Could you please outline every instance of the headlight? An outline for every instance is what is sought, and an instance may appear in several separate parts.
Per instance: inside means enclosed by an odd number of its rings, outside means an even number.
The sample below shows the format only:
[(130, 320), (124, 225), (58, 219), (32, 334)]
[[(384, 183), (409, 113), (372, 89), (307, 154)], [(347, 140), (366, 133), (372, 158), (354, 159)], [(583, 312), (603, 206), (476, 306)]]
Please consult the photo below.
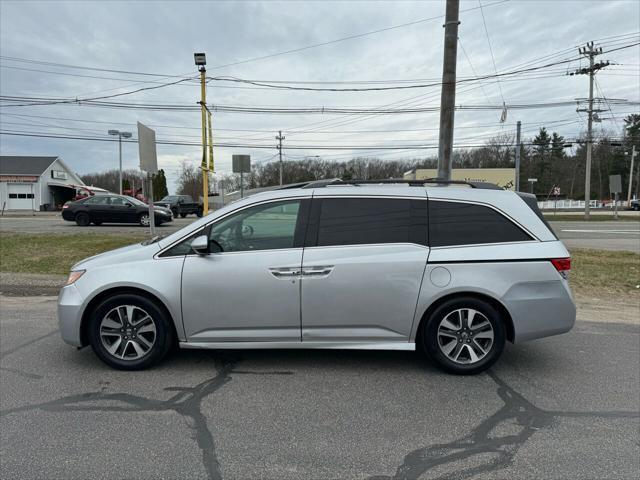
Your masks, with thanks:
[(71, 271), (67, 280), (66, 285), (70, 285), (74, 283), (84, 274), (86, 270), (77, 270), (75, 271)]

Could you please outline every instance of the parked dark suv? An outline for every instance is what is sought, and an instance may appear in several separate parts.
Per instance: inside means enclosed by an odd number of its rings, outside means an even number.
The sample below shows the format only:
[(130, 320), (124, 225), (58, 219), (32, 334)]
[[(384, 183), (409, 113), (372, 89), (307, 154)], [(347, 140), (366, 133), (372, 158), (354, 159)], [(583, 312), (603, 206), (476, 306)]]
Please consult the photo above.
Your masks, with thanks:
[(169, 195), (158, 201), (154, 202), (154, 205), (166, 208), (170, 210), (175, 218), (180, 217), (184, 218), (189, 214), (196, 214), (197, 217), (202, 217), (203, 213), (203, 205), (193, 201), (192, 197), (188, 195)]
[[(62, 218), (68, 221), (74, 221), (80, 226), (87, 226), (91, 223), (98, 225), (105, 223), (139, 223), (144, 226), (148, 226), (150, 222), (149, 206), (143, 202), (133, 197), (117, 195), (96, 195), (87, 198), (65, 204), (62, 211)], [(172, 215), (170, 210), (160, 207), (155, 207), (155, 224), (159, 225), (163, 223), (172, 221)]]

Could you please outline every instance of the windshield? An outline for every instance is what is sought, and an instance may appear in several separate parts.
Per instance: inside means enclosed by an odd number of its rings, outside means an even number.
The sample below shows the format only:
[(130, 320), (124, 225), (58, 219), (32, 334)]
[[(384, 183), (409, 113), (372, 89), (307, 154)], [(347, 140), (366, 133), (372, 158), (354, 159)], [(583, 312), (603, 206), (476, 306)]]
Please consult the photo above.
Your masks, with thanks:
[(172, 202), (177, 200), (179, 198), (176, 196), (166, 196), (160, 201)]
[(129, 196), (125, 196), (125, 197), (127, 200), (135, 205), (142, 206), (146, 206), (147, 204), (143, 202), (136, 198)]

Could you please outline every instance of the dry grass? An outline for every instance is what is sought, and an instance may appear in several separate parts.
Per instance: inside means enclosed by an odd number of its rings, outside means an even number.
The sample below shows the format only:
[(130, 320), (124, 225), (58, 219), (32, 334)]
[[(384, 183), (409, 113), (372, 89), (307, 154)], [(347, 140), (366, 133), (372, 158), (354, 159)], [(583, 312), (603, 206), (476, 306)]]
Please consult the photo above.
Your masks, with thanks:
[(571, 249), (572, 265), (570, 276), (570, 284), (576, 294), (587, 295), (593, 294), (599, 297), (606, 295), (622, 295), (626, 297), (640, 295), (640, 255), (630, 252), (625, 252), (583, 249)]
[(0, 271), (6, 272), (52, 274), (67, 274), (71, 266), (82, 259), (110, 250), (142, 241), (146, 237), (133, 235), (63, 234), (32, 234), (6, 233), (2, 232), (0, 236)]

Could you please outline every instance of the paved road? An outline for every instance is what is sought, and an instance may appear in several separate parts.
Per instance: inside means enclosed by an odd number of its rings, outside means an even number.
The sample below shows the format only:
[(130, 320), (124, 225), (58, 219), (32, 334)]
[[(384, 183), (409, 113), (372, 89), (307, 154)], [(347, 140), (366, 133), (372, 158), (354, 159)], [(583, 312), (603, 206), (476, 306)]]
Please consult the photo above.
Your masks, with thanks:
[(640, 474), (638, 429), (640, 425), (640, 329), (635, 325), (580, 321), (570, 334), (507, 348), (501, 362), (489, 373), (470, 378), (445, 375), (416, 355), (408, 352), (275, 351), (180, 351), (152, 371), (128, 373), (108, 369), (87, 349), (78, 351), (63, 344), (58, 336), (53, 298), (3, 298), (2, 303), (0, 349), (0, 478), (200, 478), (285, 479), (330, 478), (463, 478), (636, 479)]
[[(586, 222), (573, 221), (563, 222), (551, 222), (553, 229), (569, 248), (589, 248), (615, 250), (625, 250), (640, 253), (640, 218), (639, 221), (608, 221)], [(79, 227), (73, 223), (64, 221), (59, 215), (49, 215), (30, 217), (6, 217), (0, 218), (0, 231), (42, 233), (96, 233), (111, 234), (132, 233), (145, 236), (145, 229), (137, 225), (129, 225), (125, 224)], [(196, 216), (190, 216), (184, 219), (180, 218), (158, 228), (158, 234), (166, 234), (171, 233), (196, 220)]]
[(640, 253), (640, 221), (636, 222), (632, 221), (605, 221), (591, 222), (565, 221), (563, 222), (550, 222), (556, 234), (565, 244), (569, 249), (574, 248), (587, 248), (611, 250), (621, 250), (632, 251), (636, 253)]
[[(75, 223), (65, 221), (58, 215), (38, 215), (34, 216), (12, 216), (0, 217), (0, 231), (5, 232), (36, 233), (58, 233), (65, 234), (88, 233), (120, 234), (125, 233), (131, 233), (143, 236), (148, 232), (149, 229), (136, 224), (104, 224), (100, 226), (93, 225), (85, 227), (79, 227)], [(194, 215), (183, 218), (173, 219), (173, 221), (157, 227), (159, 234), (165, 234), (172, 233), (198, 219)]]

